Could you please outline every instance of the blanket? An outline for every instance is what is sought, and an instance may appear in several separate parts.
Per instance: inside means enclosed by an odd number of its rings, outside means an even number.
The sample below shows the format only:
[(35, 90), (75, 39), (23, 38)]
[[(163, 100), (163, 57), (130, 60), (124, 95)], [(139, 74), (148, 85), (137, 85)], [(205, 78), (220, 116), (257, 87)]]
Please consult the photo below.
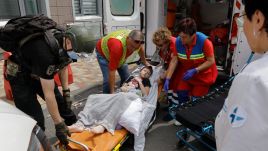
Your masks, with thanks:
[(114, 134), (114, 131), (120, 117), (123, 113), (128, 107), (132, 101), (133, 101), (140, 97), (134, 93), (129, 93), (119, 92), (121, 93), (111, 94), (100, 94), (90, 95), (87, 100), (86, 104), (83, 110), (78, 114), (79, 120), (78, 122), (80, 122), (86, 127), (90, 127), (98, 125), (103, 125), (106, 129), (106, 130), (112, 134)]

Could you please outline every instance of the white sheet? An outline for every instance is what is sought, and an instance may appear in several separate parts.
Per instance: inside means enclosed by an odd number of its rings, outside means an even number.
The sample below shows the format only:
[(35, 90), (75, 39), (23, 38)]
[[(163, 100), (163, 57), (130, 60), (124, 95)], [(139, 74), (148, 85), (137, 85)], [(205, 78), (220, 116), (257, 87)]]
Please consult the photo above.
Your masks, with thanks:
[(143, 99), (147, 100), (143, 102), (143, 110), (141, 118), (140, 133), (138, 136), (134, 136), (135, 140), (134, 145), (134, 150), (137, 151), (143, 151), (145, 146), (145, 133), (148, 127), (154, 112), (156, 108), (158, 91), (158, 85), (157, 80), (159, 77), (159, 72), (161, 68), (161, 66), (157, 67), (153, 67), (153, 74), (150, 78), (150, 81), (152, 85), (148, 96), (143, 98)]

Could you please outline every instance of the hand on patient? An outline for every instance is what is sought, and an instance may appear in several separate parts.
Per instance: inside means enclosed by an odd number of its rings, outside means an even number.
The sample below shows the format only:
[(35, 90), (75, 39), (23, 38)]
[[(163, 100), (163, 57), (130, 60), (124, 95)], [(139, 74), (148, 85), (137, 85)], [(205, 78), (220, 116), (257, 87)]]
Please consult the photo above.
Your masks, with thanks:
[(167, 93), (169, 89), (169, 87), (170, 79), (168, 78), (166, 78), (164, 85), (164, 91)]

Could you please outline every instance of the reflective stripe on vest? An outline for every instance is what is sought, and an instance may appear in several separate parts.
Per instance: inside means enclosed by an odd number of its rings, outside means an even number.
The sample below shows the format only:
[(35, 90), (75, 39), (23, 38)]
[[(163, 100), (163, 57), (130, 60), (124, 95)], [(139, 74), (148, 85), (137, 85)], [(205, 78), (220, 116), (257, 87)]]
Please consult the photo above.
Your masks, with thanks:
[(127, 37), (131, 31), (132, 30), (123, 29), (125, 30), (119, 30), (112, 32), (106, 36), (102, 38), (101, 48), (102, 48), (103, 53), (108, 61), (109, 59), (110, 61), (109, 49), (107, 44), (109, 39), (112, 38), (118, 39), (122, 44), (123, 48), (123, 54), (121, 58), (120, 57), (120, 61), (119, 66), (123, 65), (125, 63), (126, 59), (126, 55), (127, 51), (126, 42)]
[[(196, 41), (196, 45), (191, 49), (193, 49), (191, 54), (190, 56), (190, 60), (194, 60), (201, 59), (205, 58), (203, 51), (203, 47), (204, 43), (207, 38), (208, 37), (204, 34), (199, 32), (196, 32), (197, 39)], [(178, 56), (181, 59), (183, 59), (187, 60), (186, 50), (181, 41), (180, 37), (179, 36), (176, 40), (176, 48)]]

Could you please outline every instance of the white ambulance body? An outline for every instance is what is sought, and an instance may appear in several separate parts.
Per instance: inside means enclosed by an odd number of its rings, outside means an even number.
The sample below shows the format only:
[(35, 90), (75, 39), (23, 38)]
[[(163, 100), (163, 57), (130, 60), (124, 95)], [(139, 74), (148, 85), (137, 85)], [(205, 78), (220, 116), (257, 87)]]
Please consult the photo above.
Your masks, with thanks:
[[(143, 31), (146, 36), (145, 48), (147, 57), (155, 61), (156, 61), (160, 58), (153, 54), (156, 52), (156, 47), (152, 41), (152, 35), (160, 26), (167, 26), (176, 37), (177, 35), (176, 30), (176, 26), (179, 20), (184, 17), (191, 17), (195, 19), (199, 28), (198, 31), (203, 32), (209, 36), (210, 36), (211, 31), (216, 30), (217, 26), (223, 24), (227, 27), (226, 42), (221, 45), (214, 45), (216, 61), (218, 66), (218, 69), (233, 74), (237, 73), (245, 64), (251, 52), (247, 43), (242, 26), (238, 26), (238, 28), (233, 27), (236, 17), (243, 14), (244, 7), (241, 0), (96, 0), (72, 0), (72, 3), (74, 22), (69, 25), (77, 25), (85, 27), (89, 29), (92, 37), (93, 45), (95, 45), (95, 42), (103, 36), (117, 29), (138, 29)], [(43, 5), (40, 5), (42, 9), (42, 13), (51, 17), (49, 9), (49, 4), (50, 0), (45, 0)], [(90, 12), (94, 6), (94, 11), (97, 11), (97, 15), (81, 16), (76, 16), (76, 9), (79, 5), (79, 11), (80, 11), (86, 14)], [(134, 53), (127, 61), (132, 62), (140, 58)], [(0, 21), (0, 27), (5, 25), (6, 21)], [(22, 11), (20, 15), (25, 15), (26, 13)]]
[[(244, 34), (242, 26), (233, 27), (236, 22), (236, 18), (242, 14), (244, 10), (244, 6), (241, 0), (168, 0), (135, 0), (131, 3), (126, 1), (126, 6), (133, 5), (132, 9), (133, 13), (131, 15), (117, 16), (113, 14), (109, 0), (103, 0), (103, 27), (104, 35), (117, 29), (127, 28), (128, 29), (141, 29), (146, 36), (145, 48), (147, 57), (155, 61), (159, 59), (155, 54), (156, 48), (152, 41), (152, 35), (159, 27), (164, 26), (169, 27), (173, 34), (176, 29), (176, 24), (181, 18), (186, 16), (198, 19), (197, 24), (200, 28), (201, 27), (199, 31), (206, 33), (208, 35), (220, 25), (224, 25), (228, 31), (226, 40), (227, 42), (220, 45), (214, 45), (216, 61), (219, 70), (225, 71), (228, 74), (237, 74), (247, 61), (251, 53), (251, 52)], [(128, 61), (138, 60), (137, 56), (130, 59)], [(254, 55), (253, 59), (260, 56)], [(175, 14), (172, 21), (172, 13)], [(122, 8), (125, 4), (121, 4)], [(173, 21), (173, 28), (171, 25)]]

